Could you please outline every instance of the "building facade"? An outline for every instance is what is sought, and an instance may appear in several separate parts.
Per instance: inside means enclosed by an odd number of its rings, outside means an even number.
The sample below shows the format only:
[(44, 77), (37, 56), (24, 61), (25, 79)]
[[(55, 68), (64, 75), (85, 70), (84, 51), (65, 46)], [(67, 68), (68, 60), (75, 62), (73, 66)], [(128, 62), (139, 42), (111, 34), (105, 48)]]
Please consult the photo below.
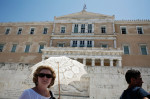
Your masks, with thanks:
[(129, 66), (146, 67), (150, 67), (150, 53), (149, 55), (150, 49), (150, 20), (115, 20), (115, 15), (111, 16), (89, 12), (83, 10), (80, 12), (58, 17), (55, 17), (53, 22), (42, 22), (8, 23), (0, 23), (0, 63), (16, 63), (35, 64), (40, 61), (52, 56), (67, 56), (71, 58), (79, 61), (87, 66), (107, 66), (124, 67)]

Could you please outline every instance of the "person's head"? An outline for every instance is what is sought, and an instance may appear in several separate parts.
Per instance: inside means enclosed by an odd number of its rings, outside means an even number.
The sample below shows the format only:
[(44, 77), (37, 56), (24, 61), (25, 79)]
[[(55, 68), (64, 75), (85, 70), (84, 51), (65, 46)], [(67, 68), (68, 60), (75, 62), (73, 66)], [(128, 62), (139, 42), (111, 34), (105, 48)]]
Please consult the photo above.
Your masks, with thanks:
[(125, 78), (128, 84), (130, 84), (134, 86), (138, 86), (141, 87), (143, 82), (142, 79), (140, 71), (132, 69), (130, 70), (128, 70), (125, 75)]
[(44, 84), (47, 84), (47, 88), (50, 88), (54, 83), (56, 76), (55, 72), (54, 71), (51, 67), (47, 66), (41, 66), (37, 68), (33, 74), (33, 81), (37, 87), (39, 82), (40, 84), (41, 80), (42, 80)]

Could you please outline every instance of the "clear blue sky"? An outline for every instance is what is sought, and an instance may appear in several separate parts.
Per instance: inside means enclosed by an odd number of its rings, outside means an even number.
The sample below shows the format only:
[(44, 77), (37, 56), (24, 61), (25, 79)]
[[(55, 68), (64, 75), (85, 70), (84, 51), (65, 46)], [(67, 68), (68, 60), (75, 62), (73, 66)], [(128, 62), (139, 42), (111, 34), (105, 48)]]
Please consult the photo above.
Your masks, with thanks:
[(85, 3), (87, 7), (86, 11), (91, 12), (109, 15), (115, 15), (115, 19), (117, 20), (128, 19), (150, 19), (150, 0), (0, 0), (0, 22), (36, 22), (53, 21), (55, 15), (56, 16), (60, 16), (78, 12), (80, 12), (83, 8), (84, 3)]

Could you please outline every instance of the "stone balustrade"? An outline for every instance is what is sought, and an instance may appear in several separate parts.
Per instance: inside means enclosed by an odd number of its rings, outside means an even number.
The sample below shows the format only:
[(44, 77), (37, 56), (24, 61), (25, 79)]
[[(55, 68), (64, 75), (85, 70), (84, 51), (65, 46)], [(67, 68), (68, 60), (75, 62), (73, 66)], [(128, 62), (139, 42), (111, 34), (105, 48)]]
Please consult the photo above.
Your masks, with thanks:
[(105, 66), (105, 64), (109, 64), (106, 66), (110, 65), (108, 66), (114, 66), (115, 63), (115, 66), (121, 67), (122, 65), (122, 57), (123, 51), (119, 49), (115, 48), (98, 48), (94, 47), (90, 48), (84, 47), (47, 47), (43, 49), (42, 50), (43, 54), (42, 56), (42, 60), (44, 60), (50, 57), (61, 56), (66, 56), (73, 59), (77, 60), (79, 59), (81, 60), (83, 64), (87, 65), (87, 60), (92, 60), (90, 61), (91, 65), (90, 63), (91, 66), (96, 66), (94, 65), (98, 62), (96, 61), (94, 60), (99, 60), (99, 64), (101, 64), (98, 66)]

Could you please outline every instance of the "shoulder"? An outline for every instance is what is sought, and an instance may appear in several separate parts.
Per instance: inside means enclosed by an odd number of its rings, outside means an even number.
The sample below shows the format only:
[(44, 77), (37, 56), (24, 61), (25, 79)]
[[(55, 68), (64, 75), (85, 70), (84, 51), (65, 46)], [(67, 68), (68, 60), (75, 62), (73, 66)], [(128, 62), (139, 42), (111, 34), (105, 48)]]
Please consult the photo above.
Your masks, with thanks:
[(25, 90), (24, 90), (23, 94), (28, 94), (33, 92), (33, 90), (31, 89), (27, 89)]
[(26, 91), (25, 89), (19, 99), (31, 99), (29, 98), (30, 94), (29, 96), (31, 89), (26, 89)]
[(138, 88), (137, 91), (139, 95), (141, 98), (149, 96), (150, 94), (142, 88)]
[(129, 88), (125, 90), (124, 91), (121, 96), (120, 99), (132, 99), (133, 96), (135, 99), (137, 99), (134, 97), (137, 97), (137, 92), (139, 89), (139, 87), (132, 87), (130, 88)]
[(150, 94), (142, 88), (137, 89), (140, 91), (138, 92), (148, 95)]
[(23, 94), (27, 94), (27, 93), (31, 92), (31, 89), (27, 89), (23, 91)]
[(21, 96), (22, 97), (18, 99), (34, 99), (36, 97), (43, 97), (41, 95), (37, 93), (32, 89), (31, 88), (29, 89), (24, 90)]

